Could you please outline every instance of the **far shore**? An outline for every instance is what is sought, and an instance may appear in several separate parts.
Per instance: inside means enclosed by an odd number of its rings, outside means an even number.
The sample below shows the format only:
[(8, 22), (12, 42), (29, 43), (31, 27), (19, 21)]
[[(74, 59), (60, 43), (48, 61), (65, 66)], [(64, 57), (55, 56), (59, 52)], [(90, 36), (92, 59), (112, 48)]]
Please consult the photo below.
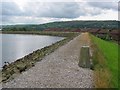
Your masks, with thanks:
[(67, 37), (71, 35), (69, 34), (75, 34), (80, 32), (66, 32), (60, 31), (62, 32), (58, 31), (0, 31), (1, 34), (24, 34), (37, 35), (45, 35), (54, 36)]

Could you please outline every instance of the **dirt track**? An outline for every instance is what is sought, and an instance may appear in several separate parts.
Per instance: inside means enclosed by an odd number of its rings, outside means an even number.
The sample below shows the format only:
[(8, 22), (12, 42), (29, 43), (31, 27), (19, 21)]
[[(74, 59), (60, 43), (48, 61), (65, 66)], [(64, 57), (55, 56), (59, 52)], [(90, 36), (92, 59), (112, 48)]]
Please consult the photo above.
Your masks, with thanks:
[(13, 80), (3, 85), (3, 87), (10, 88), (90, 88), (94, 87), (93, 82), (94, 84), (93, 77), (93, 71), (89, 69), (81, 68), (78, 65), (79, 57), (80, 53), (80, 49), (82, 45), (89, 45), (90, 41), (87, 33), (82, 33), (82, 34), (78, 36), (63, 46), (59, 48), (49, 55), (43, 58), (43, 60), (37, 63), (34, 67), (29, 70), (25, 72), (24, 72)]

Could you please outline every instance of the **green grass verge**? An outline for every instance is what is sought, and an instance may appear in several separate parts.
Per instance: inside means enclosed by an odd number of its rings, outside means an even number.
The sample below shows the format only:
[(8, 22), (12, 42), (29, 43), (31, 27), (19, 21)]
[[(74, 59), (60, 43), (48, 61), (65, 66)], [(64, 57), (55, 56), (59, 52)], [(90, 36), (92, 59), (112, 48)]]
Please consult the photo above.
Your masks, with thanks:
[(37, 35), (45, 35), (54, 36), (65, 37), (69, 37), (74, 36), (72, 35), (78, 33), (76, 32), (64, 32), (50, 31), (4, 31), (0, 32), (0, 33), (5, 34), (24, 34)]
[(20, 32), (15, 32), (11, 31), (13, 32), (4, 32), (7, 34), (30, 34), (45, 35), (59, 36), (63, 37), (62, 36), (66, 37), (66, 38), (53, 44), (49, 46), (47, 46), (41, 49), (39, 49), (35, 51), (34, 51), (28, 55), (27, 55), (24, 57), (20, 59), (19, 59), (12, 63), (8, 65), (3, 66), (2, 73), (2, 82), (6, 82), (13, 79), (15, 77), (21, 73), (29, 69), (35, 65), (35, 63), (41, 60), (42, 60), (42, 58), (49, 54), (58, 48), (66, 43), (71, 40), (78, 35), (80, 34), (78, 33), (73, 33), (69, 32), (65, 33), (61, 32), (26, 32), (18, 31)]
[[(103, 55), (104, 58), (104, 61), (101, 62), (104, 62), (104, 65), (102, 65), (102, 67), (99, 68), (103, 68), (103, 71), (104, 69), (109, 70), (110, 72), (109, 74), (112, 74), (110, 75), (109, 80), (110, 80), (110, 87), (113, 87), (113, 88), (118, 88), (118, 49), (120, 49), (120, 46), (117, 44), (112, 42), (106, 41), (99, 38), (98, 38), (92, 35), (90, 35), (93, 42), (95, 46), (98, 48), (98, 50), (101, 53), (101, 55)], [(103, 64), (103, 63), (99, 63), (99, 61), (95, 61), (95, 62), (98, 62), (96, 63), (96, 66), (98, 66), (98, 65), (101, 66), (100, 64)], [(98, 59), (102, 57), (96, 57), (95, 59)], [(100, 74), (104, 74), (104, 72)], [(98, 67), (95, 67), (97, 69)], [(102, 79), (101, 79), (102, 80)]]

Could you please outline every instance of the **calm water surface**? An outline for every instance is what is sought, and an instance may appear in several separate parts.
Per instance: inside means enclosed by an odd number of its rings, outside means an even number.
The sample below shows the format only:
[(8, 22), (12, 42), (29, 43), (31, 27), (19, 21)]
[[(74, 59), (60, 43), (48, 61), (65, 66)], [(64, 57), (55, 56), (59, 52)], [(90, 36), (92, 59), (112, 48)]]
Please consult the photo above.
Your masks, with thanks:
[(50, 36), (38, 35), (30, 35), (14, 34), (0, 34), (0, 39), (3, 39), (0, 42), (2, 42), (0, 46), (0, 57), (1, 61), (0, 66), (4, 66), (3, 65), (5, 61), (11, 62), (15, 61), (15, 60), (25, 56), (26, 55), (38, 49), (40, 49), (46, 46), (52, 45), (51, 44), (61, 40), (65, 38), (61, 37)]

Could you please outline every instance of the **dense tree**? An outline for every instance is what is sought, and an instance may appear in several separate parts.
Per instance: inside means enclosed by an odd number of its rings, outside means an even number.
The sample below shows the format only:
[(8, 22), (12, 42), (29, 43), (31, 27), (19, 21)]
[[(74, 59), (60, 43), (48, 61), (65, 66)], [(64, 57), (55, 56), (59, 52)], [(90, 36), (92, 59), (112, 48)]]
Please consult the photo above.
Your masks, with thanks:
[(90, 28), (105, 29), (117, 29), (118, 27), (119, 21), (66, 21), (62, 22), (55, 22), (43, 24), (37, 25), (11, 25), (3, 26), (3, 30), (13, 30), (11, 31), (18, 30), (22, 31), (21, 30), (23, 31), (32, 30), (44, 30), (50, 28), (58, 28), (69, 29), (70, 30), (74, 28), (75, 29), (86, 28)]

